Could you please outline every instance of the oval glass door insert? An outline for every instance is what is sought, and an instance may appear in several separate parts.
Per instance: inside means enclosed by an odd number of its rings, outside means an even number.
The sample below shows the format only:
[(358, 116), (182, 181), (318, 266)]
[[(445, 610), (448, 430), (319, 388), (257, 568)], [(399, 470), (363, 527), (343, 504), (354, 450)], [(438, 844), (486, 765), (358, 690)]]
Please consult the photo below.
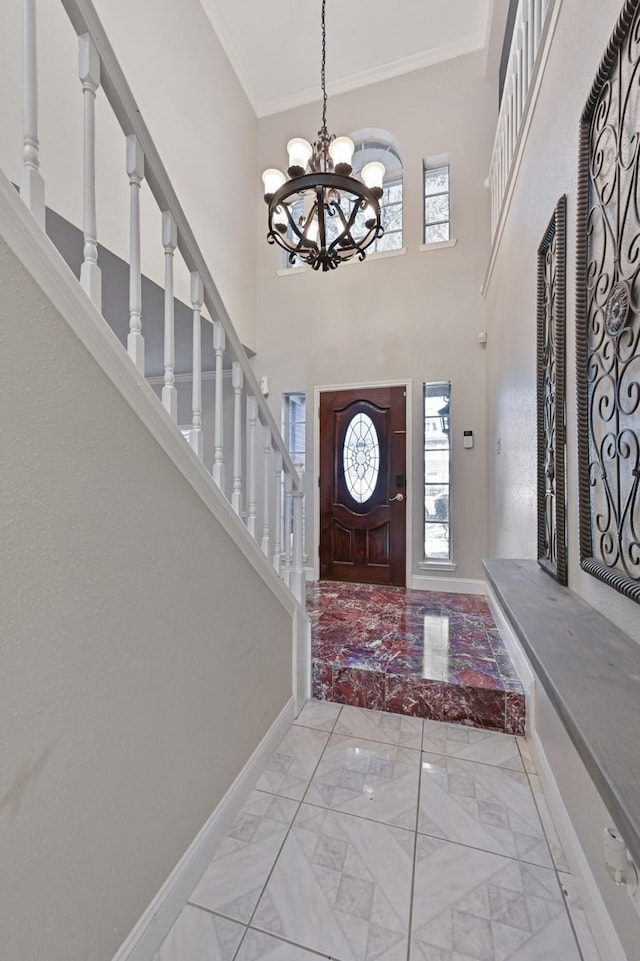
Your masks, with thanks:
[(348, 492), (357, 503), (364, 504), (372, 495), (378, 482), (380, 459), (380, 449), (378, 436), (374, 423), (366, 413), (357, 413), (351, 420), (346, 431), (343, 454), (344, 475)]

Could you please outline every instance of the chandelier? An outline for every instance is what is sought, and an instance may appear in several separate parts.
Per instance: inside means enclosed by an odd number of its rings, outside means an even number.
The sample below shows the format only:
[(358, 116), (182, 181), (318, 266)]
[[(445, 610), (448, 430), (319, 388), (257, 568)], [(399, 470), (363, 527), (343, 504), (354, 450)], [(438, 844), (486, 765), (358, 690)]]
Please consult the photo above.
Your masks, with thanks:
[(277, 244), (286, 251), (291, 264), (300, 261), (314, 269), (331, 270), (356, 255), (364, 261), (367, 248), (383, 234), (379, 203), (383, 193), (384, 165), (376, 160), (366, 164), (361, 171), (362, 181), (352, 176), (353, 142), (349, 137), (329, 135), (326, 122), (327, 100), (325, 72), (326, 60), (326, 33), (325, 14), (326, 0), (322, 0), (321, 26), (322, 32), (321, 84), (323, 98), (322, 123), (317, 140), (312, 144), (301, 138), (292, 138), (287, 145), (289, 164), (287, 171), (289, 180), (279, 169), (270, 168), (263, 172), (264, 199), (268, 206), (268, 243)]

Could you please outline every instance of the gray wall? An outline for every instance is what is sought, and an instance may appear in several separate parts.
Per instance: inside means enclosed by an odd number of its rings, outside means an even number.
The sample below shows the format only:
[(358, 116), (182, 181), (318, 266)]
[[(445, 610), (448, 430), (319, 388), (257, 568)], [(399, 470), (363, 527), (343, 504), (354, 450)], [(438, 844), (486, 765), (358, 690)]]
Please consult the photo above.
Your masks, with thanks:
[(0, 922), (3, 958), (57, 961), (104, 961), (112, 956), (206, 820), (291, 695), (291, 619), (2, 241), (0, 245), (0, 349), (3, 360), (3, 400), (0, 412), (0, 524), (3, 564), (0, 586), (0, 727), (3, 745), (0, 762)]
[[(453, 555), (458, 567), (453, 577), (481, 578), (480, 559), (486, 550), (485, 357), (476, 336), (484, 327), (484, 305), (479, 293), (488, 256), (489, 195), (482, 185), (488, 171), (496, 117), (496, 79), (483, 76), (483, 54), (473, 54), (330, 99), (331, 132), (346, 134), (371, 125), (389, 131), (399, 142), (404, 168), (404, 241), (408, 249), (403, 256), (355, 263), (328, 274), (314, 271), (278, 277), (278, 250), (265, 244), (264, 231), (258, 231), (258, 352), (253, 364), (257, 375), (269, 375), (271, 404), (278, 419), (281, 392), (298, 390), (308, 393), (307, 443), (310, 490), (316, 491), (312, 444), (317, 417), (312, 404), (314, 387), (321, 386), (412, 379), (413, 473), (413, 557), (409, 573), (419, 573), (423, 539), (422, 382), (452, 380), (452, 521)], [(459, 242), (452, 248), (421, 252), (423, 216), (422, 158), (449, 152), (451, 163), (452, 235)], [(320, 106), (314, 104), (260, 120), (259, 156), (262, 167), (283, 165), (287, 138), (296, 135), (312, 136), (317, 127)], [(463, 450), (462, 430), (474, 430), (475, 450)], [(311, 549), (313, 511), (308, 507), (308, 543)], [(266, 225), (265, 205), (260, 199), (262, 223)]]

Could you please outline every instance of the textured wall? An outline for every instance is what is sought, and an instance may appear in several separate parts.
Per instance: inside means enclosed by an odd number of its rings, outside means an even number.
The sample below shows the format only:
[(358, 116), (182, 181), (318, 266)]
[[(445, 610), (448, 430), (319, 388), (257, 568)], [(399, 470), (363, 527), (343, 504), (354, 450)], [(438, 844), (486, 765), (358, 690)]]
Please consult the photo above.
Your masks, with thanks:
[[(311, 455), (315, 413), (311, 410), (314, 386), (412, 379), (413, 474), (409, 481), (413, 486), (413, 574), (422, 558), (423, 517), (422, 432), (422, 382), (452, 380), (452, 532), (456, 577), (482, 577), (480, 559), (485, 551), (486, 460), (484, 392), (485, 358), (476, 336), (484, 327), (484, 305), (479, 293), (488, 254), (489, 196), (483, 185), (488, 169), (496, 115), (496, 79), (483, 76), (483, 55), (473, 54), (330, 99), (329, 125), (332, 132), (345, 134), (370, 126), (389, 131), (399, 142), (404, 168), (404, 255), (345, 266), (329, 274), (311, 272), (277, 277), (278, 252), (265, 243), (266, 215), (263, 203), (258, 243), (258, 354), (254, 362), (256, 373), (270, 375), (270, 401), (276, 410), (282, 391), (305, 390), (309, 400), (308, 449)], [(452, 235), (459, 242), (452, 248), (420, 252), (423, 225), (422, 158), (443, 153), (451, 155)], [(260, 120), (260, 161), (263, 167), (284, 164), (286, 141), (293, 135), (313, 136), (319, 120), (318, 103)], [(473, 429), (476, 448), (467, 452), (462, 446), (462, 430)], [(314, 491), (316, 466), (310, 455), (308, 468)]]
[[(601, 58), (621, 8), (620, 0), (563, 0), (560, 17), (486, 301), (489, 338), (487, 349), (488, 370), (490, 557), (536, 557), (536, 404), (535, 381), (536, 319), (536, 251), (558, 198), (565, 192), (568, 198), (567, 245), (567, 421), (569, 586), (629, 634), (640, 642), (640, 619), (638, 606), (579, 569), (576, 406), (575, 399), (575, 230), (579, 119)], [(501, 454), (495, 453), (498, 437), (501, 442)]]
[(2, 241), (0, 245), (0, 352), (4, 368), (0, 428), (0, 537), (3, 551), (0, 584), (0, 850), (0, 923), (3, 958), (57, 961), (104, 961), (111, 957), (291, 696), (291, 619)]

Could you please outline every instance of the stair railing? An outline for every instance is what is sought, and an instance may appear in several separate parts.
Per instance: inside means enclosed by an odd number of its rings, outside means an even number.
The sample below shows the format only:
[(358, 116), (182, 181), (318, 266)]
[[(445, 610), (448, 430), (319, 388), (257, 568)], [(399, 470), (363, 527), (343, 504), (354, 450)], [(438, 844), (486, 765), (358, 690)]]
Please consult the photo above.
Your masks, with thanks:
[[(190, 430), (187, 442), (200, 460), (205, 463), (205, 436), (209, 431), (213, 456), (208, 471), (258, 545), (300, 604), (304, 605), (305, 577), (304, 567), (302, 482), (258, 384), (252, 368), (101, 23), (90, 0), (61, 0), (78, 38), (78, 74), (82, 89), (83, 117), (83, 260), (78, 281), (95, 305), (102, 310), (102, 290), (96, 217), (95, 100), (101, 86), (125, 137), (123, 172), (129, 183), (129, 329), (126, 352), (141, 373), (145, 374), (145, 348), (143, 332), (140, 203), (141, 186), (146, 181), (162, 215), (162, 243), (165, 264), (164, 367), (160, 401), (178, 430), (178, 396), (175, 366), (174, 292), (175, 253), (178, 249), (190, 274), (190, 304), (193, 315)], [(23, 0), (23, 159), (20, 196), (43, 229), (45, 221), (45, 185), (40, 170), (36, 36), (36, 0)], [(207, 423), (203, 414), (202, 332), (211, 337), (215, 354), (213, 423)], [(225, 424), (225, 386), (230, 387), (231, 426)]]

